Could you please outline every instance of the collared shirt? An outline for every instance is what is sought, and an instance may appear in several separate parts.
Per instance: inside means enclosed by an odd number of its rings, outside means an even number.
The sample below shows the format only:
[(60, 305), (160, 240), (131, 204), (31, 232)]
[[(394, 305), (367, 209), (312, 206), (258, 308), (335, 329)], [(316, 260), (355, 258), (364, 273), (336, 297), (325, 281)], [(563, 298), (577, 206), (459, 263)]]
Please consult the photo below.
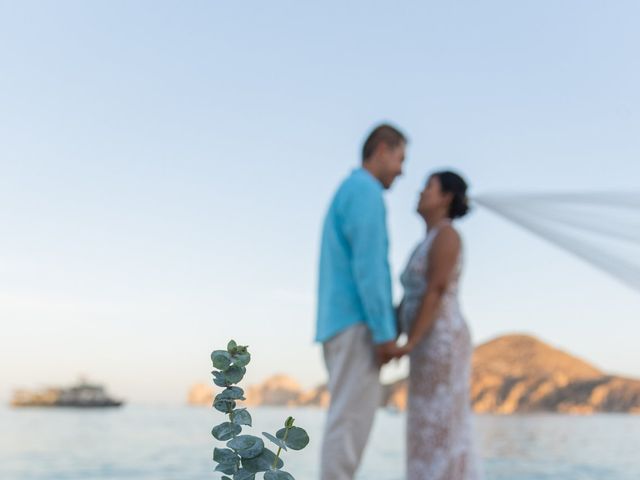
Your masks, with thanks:
[(316, 341), (325, 342), (348, 327), (358, 323), (365, 323), (370, 329), (374, 343), (381, 343), (396, 339), (396, 326), (392, 298), (390, 272), (388, 260), (388, 237), (386, 225), (386, 212), (383, 196), (383, 185), (363, 167), (355, 170), (339, 187), (328, 210), (323, 227), (319, 273)]

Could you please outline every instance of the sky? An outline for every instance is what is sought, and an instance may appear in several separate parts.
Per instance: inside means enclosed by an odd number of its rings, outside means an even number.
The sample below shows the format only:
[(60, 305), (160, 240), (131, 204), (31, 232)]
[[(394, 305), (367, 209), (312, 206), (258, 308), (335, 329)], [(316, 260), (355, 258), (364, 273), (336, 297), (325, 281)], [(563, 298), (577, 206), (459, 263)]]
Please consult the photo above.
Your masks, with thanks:
[[(210, 382), (210, 352), (233, 338), (253, 353), (244, 385), (282, 371), (309, 388), (326, 380), (320, 349), (313, 343), (317, 258), (322, 218), (337, 184), (359, 163), (359, 149), (370, 128), (385, 120), (398, 125), (410, 137), (404, 174), (386, 195), (395, 299), (402, 297), (397, 277), (425, 229), (415, 213), (416, 198), (429, 172), (447, 166), (465, 174), (473, 194), (639, 190), (640, 173), (640, 56), (639, 3), (631, 1), (350, 2), (185, 2), (113, 1), (0, 2), (0, 401), (7, 401), (15, 388), (71, 384), (81, 375), (105, 384), (112, 393), (136, 404), (181, 404), (193, 382)], [(476, 343), (511, 332), (527, 332), (586, 359), (607, 371), (640, 377), (640, 295), (570, 255), (479, 207), (459, 223), (465, 246), (465, 269), (461, 302)], [(382, 372), (387, 381), (407, 372), (404, 362)]]

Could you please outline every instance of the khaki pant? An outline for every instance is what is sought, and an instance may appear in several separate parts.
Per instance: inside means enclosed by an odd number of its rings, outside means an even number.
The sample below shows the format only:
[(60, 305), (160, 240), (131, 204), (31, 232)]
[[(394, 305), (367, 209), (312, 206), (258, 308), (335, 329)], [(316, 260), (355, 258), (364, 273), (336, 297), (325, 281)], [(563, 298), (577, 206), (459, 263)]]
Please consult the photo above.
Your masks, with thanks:
[(379, 369), (376, 362), (374, 347), (369, 330), (364, 324), (357, 324), (340, 333), (323, 344), (324, 359), (329, 375), (328, 388), (331, 398), (324, 434), (321, 457), (321, 480), (352, 480), (358, 467), (370, 433), (376, 411), (380, 403), (381, 387), (379, 380)]

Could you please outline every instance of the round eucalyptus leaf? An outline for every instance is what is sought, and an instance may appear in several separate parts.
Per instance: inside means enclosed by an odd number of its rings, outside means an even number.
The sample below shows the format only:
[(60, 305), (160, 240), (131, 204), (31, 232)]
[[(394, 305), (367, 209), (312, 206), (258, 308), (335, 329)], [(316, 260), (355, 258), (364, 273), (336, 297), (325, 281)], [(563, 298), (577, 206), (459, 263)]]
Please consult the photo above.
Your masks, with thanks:
[(284, 438), (286, 428), (280, 429), (276, 434), (277, 437), (284, 440), (287, 446), (293, 450), (300, 450), (307, 446), (309, 442), (309, 437), (307, 433), (304, 429), (295, 426), (290, 428), (285, 441)]
[(238, 465), (235, 463), (232, 464), (230, 463), (228, 464), (218, 464), (214, 470), (215, 471), (221, 472), (226, 474), (233, 475), (238, 471)]
[(214, 368), (224, 371), (228, 369), (232, 362), (232, 358), (230, 354), (226, 351), (221, 350), (217, 350), (211, 353), (211, 357), (212, 363)]
[(215, 384), (222, 387), (227, 387), (228, 385), (224, 372), (220, 372), (215, 370), (211, 372), (213, 375)]
[(233, 450), (226, 448), (219, 448), (215, 447), (213, 455), (213, 460), (219, 463), (233, 463), (239, 460), (238, 456)]
[(264, 476), (264, 480), (295, 480), (293, 476), (290, 474), (284, 471), (280, 470), (270, 470), (266, 472)]
[[(248, 459), (242, 459), (242, 464), (243, 468), (251, 472), (255, 473), (265, 471), (267, 471), (271, 469), (276, 458), (276, 454), (269, 450), (265, 448), (260, 455), (256, 457)], [(283, 461), (279, 457), (276, 464), (276, 468), (281, 468), (283, 465)]]
[(255, 480), (255, 473), (247, 471), (247, 470), (241, 468), (238, 471), (234, 476), (234, 480)]
[(264, 448), (264, 442), (258, 437), (250, 435), (241, 435), (234, 438), (227, 443), (228, 447), (236, 451), (238, 455), (243, 458), (254, 458), (260, 454)]
[(212, 429), (212, 434), (217, 440), (224, 441), (228, 440), (239, 434), (242, 430), (242, 426), (229, 422), (225, 422), (219, 425), (218, 425)]
[(228, 449), (224, 449), (214, 448), (213, 460), (219, 463), (216, 467), (214, 471), (219, 471), (223, 473), (231, 475), (235, 474), (238, 470), (239, 466), (239, 458), (237, 454), (232, 450)]
[(243, 367), (239, 367), (234, 365), (230, 367), (225, 371), (225, 377), (227, 382), (231, 384), (236, 384), (240, 382), (244, 376), (247, 370)]
[(224, 399), (220, 399), (222, 400), (215, 400), (213, 405), (215, 409), (221, 412), (225, 413), (229, 413), (235, 408), (236, 404), (236, 402), (232, 400)]
[(233, 354), (232, 360), (233, 364), (238, 367), (245, 367), (249, 364), (251, 359), (251, 355), (247, 352), (246, 353), (242, 353), (234, 355)]
[(239, 387), (228, 387), (216, 396), (216, 400), (228, 399), (231, 400), (244, 400), (244, 390)]
[(252, 426), (252, 419), (250, 414), (245, 407), (241, 409), (233, 410), (232, 418), (232, 422), (241, 425), (245, 425)]
[(227, 348), (228, 353), (232, 354), (236, 353), (237, 348), (237, 344), (234, 340), (230, 340), (228, 343)]
[(263, 432), (262, 434), (273, 443), (286, 451), (287, 447), (286, 443), (282, 440), (274, 436), (267, 432)]

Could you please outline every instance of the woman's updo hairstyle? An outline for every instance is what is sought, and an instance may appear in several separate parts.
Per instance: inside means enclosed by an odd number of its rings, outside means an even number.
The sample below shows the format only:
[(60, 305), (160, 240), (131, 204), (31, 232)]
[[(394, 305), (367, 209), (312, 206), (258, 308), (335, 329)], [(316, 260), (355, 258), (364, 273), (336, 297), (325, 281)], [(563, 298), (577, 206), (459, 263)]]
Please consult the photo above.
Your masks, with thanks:
[(451, 171), (441, 171), (433, 174), (432, 176), (439, 179), (443, 193), (452, 193), (453, 195), (452, 201), (448, 213), (449, 218), (453, 219), (460, 218), (467, 214), (469, 210), (468, 199), (466, 194), (468, 186), (464, 179), (459, 175)]

